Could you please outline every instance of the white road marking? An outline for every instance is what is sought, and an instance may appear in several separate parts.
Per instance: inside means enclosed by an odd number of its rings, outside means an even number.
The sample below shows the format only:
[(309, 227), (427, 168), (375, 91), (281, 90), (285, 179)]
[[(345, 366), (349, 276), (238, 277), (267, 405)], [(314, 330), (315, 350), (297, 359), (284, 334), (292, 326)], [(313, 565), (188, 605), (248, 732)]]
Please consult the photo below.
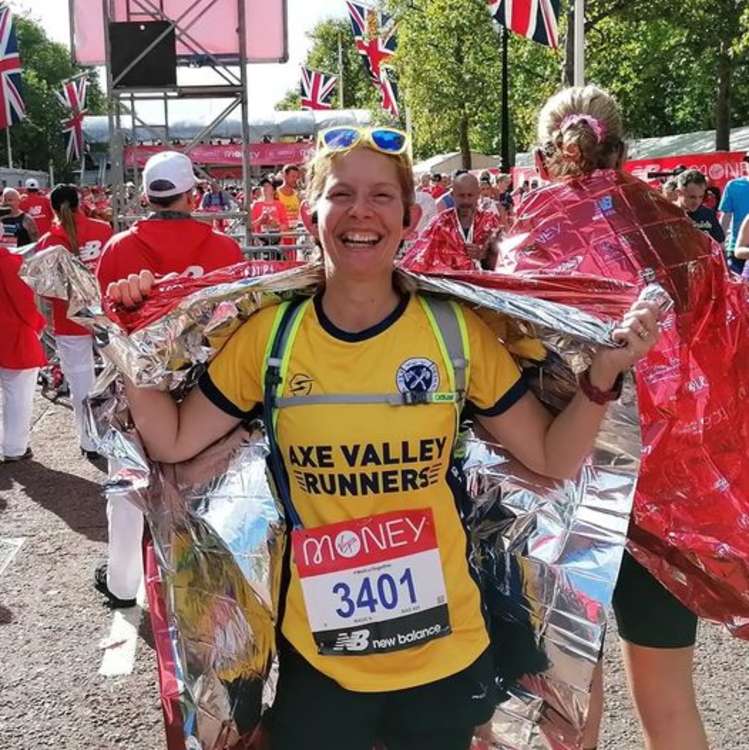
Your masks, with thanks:
[(25, 540), (25, 538), (0, 538), (0, 576), (10, 564)]
[(99, 674), (105, 676), (129, 675), (133, 670), (137, 645), (138, 631), (142, 610), (137, 606), (129, 608), (115, 610), (108, 639), (101, 640), (100, 647), (105, 650), (99, 670)]
[(113, 676), (126, 675), (132, 673), (137, 649), (138, 631), (141, 619), (142, 612), (147, 606), (144, 583), (142, 581), (136, 596), (137, 606), (129, 608), (115, 610), (109, 636), (100, 642), (100, 647), (104, 652), (99, 670), (99, 674), (103, 676)]

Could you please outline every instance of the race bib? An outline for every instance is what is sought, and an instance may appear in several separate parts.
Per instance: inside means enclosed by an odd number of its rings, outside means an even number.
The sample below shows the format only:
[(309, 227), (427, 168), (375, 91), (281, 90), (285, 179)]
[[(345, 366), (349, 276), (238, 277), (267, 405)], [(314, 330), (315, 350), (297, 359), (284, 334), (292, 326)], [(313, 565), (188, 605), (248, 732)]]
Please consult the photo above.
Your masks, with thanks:
[(400, 511), (309, 529), (292, 531), (293, 556), (300, 578), (309, 624), (320, 655), (360, 655), (402, 650), (451, 633), (442, 567), (431, 508), (409, 511)]

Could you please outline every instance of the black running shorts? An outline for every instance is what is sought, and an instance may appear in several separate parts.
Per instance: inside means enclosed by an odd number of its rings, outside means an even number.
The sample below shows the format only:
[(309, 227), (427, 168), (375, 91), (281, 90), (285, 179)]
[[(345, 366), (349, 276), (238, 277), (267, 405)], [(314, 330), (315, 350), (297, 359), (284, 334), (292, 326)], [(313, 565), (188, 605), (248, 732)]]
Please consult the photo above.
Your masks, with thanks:
[(624, 640), (635, 645), (654, 648), (668, 649), (689, 647), (695, 644), (698, 618), (666, 589), (641, 565), (627, 552), (625, 552), (613, 599), (613, 606), (620, 637)]
[(288, 644), (281, 647), (278, 689), (275, 702), (265, 719), (273, 750), (371, 750), (378, 740), (390, 750), (469, 750), (475, 727), (491, 719), (495, 703), (489, 688), (493, 671), (489, 649), (475, 662), (460, 673), (433, 683), (400, 691), (367, 693), (348, 691), (313, 668)]

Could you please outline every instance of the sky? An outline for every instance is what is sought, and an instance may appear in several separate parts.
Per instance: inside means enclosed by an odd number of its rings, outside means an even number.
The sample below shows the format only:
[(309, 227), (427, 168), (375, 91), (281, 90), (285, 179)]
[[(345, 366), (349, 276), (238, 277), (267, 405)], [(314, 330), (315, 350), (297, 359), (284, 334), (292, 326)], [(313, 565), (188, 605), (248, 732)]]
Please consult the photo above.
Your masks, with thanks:
[[(289, 52), (289, 62), (284, 64), (257, 64), (249, 66), (249, 99), (251, 111), (258, 113), (269, 112), (288, 90), (297, 86), (299, 81), (299, 67), (305, 59), (310, 43), (305, 34), (319, 21), (331, 17), (346, 17), (345, 0), (288, 0)], [(40, 22), (50, 38), (70, 47), (70, 26), (68, 14), (68, 0), (9, 0), (8, 4), (17, 11), (30, 11), (32, 17)], [(206, 83), (206, 73), (200, 71), (180, 70), (180, 83)], [(210, 104), (211, 114), (217, 113), (224, 106), (218, 102)], [(99, 79), (103, 84), (103, 74)]]

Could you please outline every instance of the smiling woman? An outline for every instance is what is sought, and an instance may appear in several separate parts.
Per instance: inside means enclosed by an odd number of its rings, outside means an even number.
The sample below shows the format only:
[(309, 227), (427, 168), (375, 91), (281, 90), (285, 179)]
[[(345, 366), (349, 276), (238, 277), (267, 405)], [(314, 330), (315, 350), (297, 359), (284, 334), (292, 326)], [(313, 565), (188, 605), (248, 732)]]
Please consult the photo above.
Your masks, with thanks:
[[(469, 414), (531, 470), (554, 477), (573, 476), (589, 452), (620, 373), (646, 353), (657, 339), (657, 311), (647, 303), (636, 303), (613, 335), (622, 346), (598, 351), (571, 404), (554, 421), (528, 390), (519, 369), (501, 342), (473, 311), (453, 302), (400, 291), (395, 281), (394, 258), (402, 240), (419, 220), (405, 134), (387, 129), (324, 132), (310, 170), (308, 229), (322, 250), (325, 286), (313, 299), (298, 299), (259, 311), (225, 344), (194, 391), (177, 407), (168, 394), (127, 386), (132, 415), (152, 458), (173, 463), (202, 451), (263, 403), (274, 483), (291, 529), (279, 624), (280, 675), (276, 700), (266, 719), (275, 750), (309, 747), (330, 750), (369, 750), (380, 740), (391, 750), (468, 750), (475, 727), (489, 720), (495, 706), (493, 654), (482, 612), (481, 593), (468, 568), (466, 535), (459, 512), (465, 490), (458, 442), (460, 421)], [(142, 274), (109, 286), (110, 297), (140, 302), (151, 290), (152, 276)]]

